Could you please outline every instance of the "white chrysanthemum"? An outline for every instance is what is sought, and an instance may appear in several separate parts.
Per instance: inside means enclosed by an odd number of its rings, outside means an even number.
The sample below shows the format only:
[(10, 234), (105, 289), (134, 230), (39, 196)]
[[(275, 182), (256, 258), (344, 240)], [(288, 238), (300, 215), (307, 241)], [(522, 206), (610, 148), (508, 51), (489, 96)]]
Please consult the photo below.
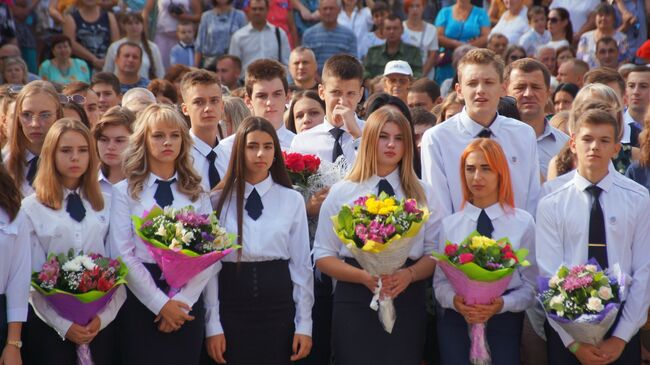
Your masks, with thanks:
[(560, 305), (560, 306), (563, 305), (564, 301), (564, 296), (562, 295), (557, 295), (552, 297), (549, 303), (550, 306), (553, 307)]
[(85, 269), (90, 270), (91, 270), (95, 269), (96, 265), (92, 259), (88, 256), (86, 255), (84, 255), (79, 257), (81, 263)]
[(594, 273), (597, 272), (597, 268), (596, 265), (593, 265), (589, 264), (584, 266), (586, 271)]
[(613, 294), (611, 288), (607, 286), (602, 286), (598, 291), (598, 297), (604, 300), (609, 300), (613, 298)]
[(549, 287), (551, 288), (555, 288), (558, 286), (562, 279), (561, 279), (556, 275), (554, 275), (549, 281)]
[(69, 272), (78, 272), (82, 270), (82, 264), (78, 258), (75, 258), (75, 259), (67, 261), (62, 267), (63, 270)]
[(590, 297), (588, 300), (587, 304), (587, 308), (592, 311), (599, 312), (601, 312), (604, 308), (604, 307), (600, 298), (595, 297)]

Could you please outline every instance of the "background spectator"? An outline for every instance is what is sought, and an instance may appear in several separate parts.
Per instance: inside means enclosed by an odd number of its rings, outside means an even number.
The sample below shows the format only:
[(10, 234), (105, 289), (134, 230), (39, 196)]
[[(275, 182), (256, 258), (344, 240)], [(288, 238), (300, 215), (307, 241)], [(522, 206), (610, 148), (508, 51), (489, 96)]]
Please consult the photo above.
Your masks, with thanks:
[(22, 58), (16, 57), (12, 57), (4, 60), (1, 70), (2, 80), (4, 83), (18, 85), (23, 85), (27, 84), (28, 80), (27, 76), (28, 74), (27, 66), (25, 62)]
[(559, 7), (554, 9), (550, 10), (547, 21), (549, 31), (551, 35), (551, 41), (547, 43), (547, 45), (556, 49), (563, 46), (570, 46), (573, 42), (573, 28), (569, 12), (565, 8)]
[(502, 14), (497, 23), (491, 30), (490, 34), (499, 33), (503, 34), (507, 37), (510, 44), (517, 44), (522, 35), (530, 29), (527, 16), (528, 8), (523, 5), (523, 0), (511, 0), (504, 2), (507, 10)]
[(616, 40), (619, 50), (619, 61), (622, 62), (628, 59), (628, 52), (627, 37), (622, 33), (616, 30), (614, 25), (615, 19), (615, 14), (614, 7), (606, 3), (602, 3), (595, 9), (596, 29), (585, 33), (580, 38), (577, 50), (577, 57), (585, 61), (593, 68), (599, 66), (595, 55), (596, 51), (596, 44), (598, 40), (604, 37), (611, 37)]
[(439, 47), (437, 31), (436, 27), (423, 21), (423, 16), (426, 0), (406, 0), (404, 3), (404, 9), (407, 15), (407, 20), (403, 22), (404, 33), (403, 38), (405, 42), (419, 48), (422, 59), (422, 74), (430, 79), (435, 77), (435, 67), (438, 61), (438, 51)]
[(67, 36), (63, 35), (55, 35), (50, 40), (50, 46), (52, 55), (50, 59), (44, 61), (39, 68), (39, 75), (42, 79), (61, 84), (67, 84), (71, 82), (78, 81), (90, 83), (90, 71), (86, 62), (80, 59), (71, 57), (72, 53), (71, 42)]
[(231, 38), (233, 34), (247, 23), (246, 16), (241, 10), (235, 9), (232, 5), (232, 0), (212, 0), (215, 6), (213, 9), (206, 11), (202, 14), (197, 34), (195, 45), (195, 60), (194, 64), (198, 66), (205, 66), (216, 62), (216, 59), (227, 53)]

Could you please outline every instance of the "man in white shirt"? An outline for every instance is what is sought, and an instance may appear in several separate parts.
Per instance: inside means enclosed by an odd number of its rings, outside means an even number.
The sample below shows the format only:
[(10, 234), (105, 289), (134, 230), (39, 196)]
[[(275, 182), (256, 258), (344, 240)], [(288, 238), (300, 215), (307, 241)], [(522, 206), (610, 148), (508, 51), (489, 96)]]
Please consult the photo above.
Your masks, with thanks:
[(289, 62), (290, 48), (288, 37), (283, 30), (267, 22), (267, 18), (269, 7), (268, 0), (251, 0), (249, 5), (248, 14), (249, 23), (245, 26), (237, 31), (232, 35), (228, 54), (239, 57), (245, 70), (254, 61), (263, 58), (268, 58), (277, 60), (286, 66)]
[(545, 107), (550, 95), (550, 72), (542, 63), (530, 58), (525, 58), (513, 62), (506, 68), (505, 77), (507, 88), (507, 94), (515, 98), (517, 102), (517, 108), (521, 116), (521, 120), (531, 126), (534, 130), (537, 138), (538, 156), (542, 176), (546, 176), (550, 159), (559, 152), (569, 139), (566, 134), (551, 126), (546, 119)]
[(442, 123), (426, 131), (423, 136), (421, 146), (422, 168), (422, 179), (435, 187), (441, 201), (449, 211), (454, 212), (461, 210), (462, 197), (459, 160), (463, 150), (476, 137), (492, 138), (499, 142), (508, 159), (511, 172), (516, 207), (527, 210), (530, 214), (534, 213), (540, 186), (540, 173), (535, 133), (531, 127), (519, 121), (498, 115), (497, 110), (499, 98), (505, 94), (505, 86), (503, 82), (503, 61), (488, 49), (475, 49), (468, 52), (460, 61), (458, 67), (459, 82), (456, 86), (456, 91), (466, 104), (463, 111)]
[(217, 166), (224, 172), (227, 168), (229, 161), (217, 153), (216, 148), (218, 144), (218, 125), (223, 116), (224, 108), (221, 87), (216, 74), (202, 69), (197, 69), (184, 75), (181, 81), (181, 91), (184, 101), (181, 106), (183, 114), (190, 118), (191, 127), (190, 134), (194, 142), (192, 153), (195, 168), (202, 178), (201, 184), (205, 191), (210, 191), (218, 184), (223, 176), (219, 174)]
[(625, 103), (627, 107), (627, 110), (625, 114), (626, 122), (633, 120), (637, 127), (641, 129), (644, 127), (644, 118), (648, 109), (648, 104), (650, 104), (650, 68), (646, 66), (637, 66), (631, 70), (627, 77), (625, 95)]
[(537, 213), (536, 254), (541, 276), (553, 276), (560, 265), (572, 266), (584, 264), (593, 257), (604, 269), (617, 264), (626, 276), (627, 295), (607, 338), (596, 346), (578, 342), (551, 319), (545, 327), (549, 351), (549, 364), (636, 364), (640, 362), (639, 328), (645, 324), (648, 307), (648, 288), (647, 283), (650, 278), (650, 260), (647, 253), (650, 248), (650, 231), (646, 224), (650, 219), (650, 197), (646, 188), (609, 169), (610, 159), (617, 155), (620, 149), (619, 136), (620, 124), (611, 113), (601, 110), (589, 110), (577, 117), (575, 133), (571, 140), (571, 151), (577, 155), (578, 167), (572, 179), (561, 187), (540, 200)]

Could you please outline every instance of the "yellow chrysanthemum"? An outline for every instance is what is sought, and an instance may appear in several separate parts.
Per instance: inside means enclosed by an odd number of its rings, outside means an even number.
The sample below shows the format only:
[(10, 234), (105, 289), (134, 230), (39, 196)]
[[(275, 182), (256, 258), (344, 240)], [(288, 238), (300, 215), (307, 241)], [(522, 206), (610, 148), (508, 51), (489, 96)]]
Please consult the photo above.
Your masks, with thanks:
[(496, 245), (496, 241), (487, 237), (481, 236), (476, 236), (472, 238), (470, 245), (470, 249), (475, 250), (480, 248), (487, 249), (488, 247)]
[(392, 213), (398, 208), (394, 199), (393, 198), (389, 198), (382, 201), (371, 197), (366, 200), (365, 204), (369, 213), (374, 214), (386, 215)]

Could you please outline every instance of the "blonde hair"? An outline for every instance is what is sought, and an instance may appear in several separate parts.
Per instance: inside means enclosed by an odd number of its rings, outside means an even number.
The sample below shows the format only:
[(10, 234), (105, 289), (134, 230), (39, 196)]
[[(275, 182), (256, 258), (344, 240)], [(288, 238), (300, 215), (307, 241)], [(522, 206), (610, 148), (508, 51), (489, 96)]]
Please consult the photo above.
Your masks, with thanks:
[(23, 79), (21, 80), (23, 85), (28, 83), (28, 69), (27, 65), (24, 60), (20, 57), (8, 57), (3, 63), (1, 79), (6, 82), (6, 80), (4, 80), (5, 76), (4, 74), (8, 67), (9, 67), (16, 64), (20, 66), (23, 72)]
[(56, 167), (56, 154), (59, 141), (65, 133), (74, 132), (82, 135), (88, 145), (89, 160), (87, 168), (79, 180), (80, 195), (87, 200), (95, 211), (101, 211), (104, 207), (104, 200), (98, 180), (98, 159), (90, 132), (87, 127), (78, 121), (70, 118), (63, 118), (55, 122), (50, 129), (45, 138), (39, 161), (39, 168), (33, 184), (37, 200), (44, 205), (56, 210), (61, 209), (64, 196), (62, 176)]
[(128, 189), (132, 199), (138, 199), (143, 189), (144, 183), (150, 173), (148, 161), (147, 139), (150, 135), (151, 125), (158, 123), (164, 123), (179, 129), (181, 133), (181, 151), (174, 163), (175, 170), (178, 176), (178, 190), (182, 193), (188, 195), (191, 201), (196, 201), (203, 191), (200, 184), (202, 177), (194, 170), (191, 152), (193, 142), (189, 134), (189, 130), (185, 121), (181, 114), (171, 106), (159, 104), (151, 104), (138, 115), (134, 125), (134, 131), (124, 152), (123, 168), (128, 182)]
[(569, 133), (572, 134), (576, 132), (576, 123), (579, 116), (587, 110), (590, 109), (589, 104), (596, 102), (602, 102), (607, 104), (610, 106), (610, 110), (616, 118), (620, 125), (620, 127), (616, 130), (618, 138), (622, 138), (624, 120), (623, 119), (623, 114), (622, 103), (615, 91), (610, 87), (604, 84), (595, 83), (586, 85), (578, 92), (573, 102), (569, 117), (568, 128)]
[(426, 197), (423, 189), (415, 173), (413, 166), (414, 152), (412, 134), (408, 120), (403, 115), (392, 108), (384, 106), (373, 112), (366, 121), (362, 134), (361, 144), (353, 167), (346, 179), (351, 181), (360, 183), (377, 174), (378, 164), (378, 153), (377, 148), (381, 131), (386, 123), (394, 123), (398, 125), (401, 131), (404, 144), (404, 154), (400, 163), (400, 180), (406, 197), (415, 199), (420, 203), (426, 202)]
[(558, 113), (557, 113), (551, 118), (549, 122), (553, 127), (562, 131), (568, 134), (568, 123), (570, 115), (570, 111), (562, 111)]
[(250, 109), (246, 105), (243, 99), (237, 97), (227, 96), (223, 98), (224, 108), (224, 116), (232, 126), (233, 135), (236, 132), (243, 120), (251, 115)]
[(56, 114), (56, 119), (63, 118), (63, 111), (56, 90), (52, 84), (46, 81), (37, 80), (31, 82), (22, 88), (17, 97), (14, 109), (15, 110), (9, 135), (7, 169), (18, 187), (22, 185), (25, 179), (25, 161), (26, 149), (29, 142), (23, 131), (22, 123), (20, 121), (20, 116), (24, 99), (28, 97), (40, 94), (44, 94), (50, 97), (55, 102)]

